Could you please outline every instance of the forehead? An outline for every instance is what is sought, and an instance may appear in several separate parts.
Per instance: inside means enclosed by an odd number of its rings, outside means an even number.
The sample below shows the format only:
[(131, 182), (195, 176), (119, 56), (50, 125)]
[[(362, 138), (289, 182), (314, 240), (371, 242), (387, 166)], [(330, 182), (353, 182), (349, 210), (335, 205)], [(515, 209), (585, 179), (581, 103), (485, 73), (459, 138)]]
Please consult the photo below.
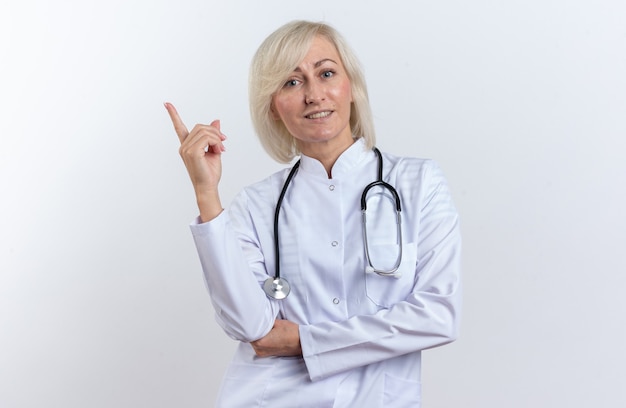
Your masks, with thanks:
[(342, 65), (339, 53), (335, 46), (330, 40), (323, 36), (318, 35), (313, 38), (308, 51), (303, 60), (300, 62), (299, 67), (313, 65), (325, 60), (331, 60), (337, 64)]

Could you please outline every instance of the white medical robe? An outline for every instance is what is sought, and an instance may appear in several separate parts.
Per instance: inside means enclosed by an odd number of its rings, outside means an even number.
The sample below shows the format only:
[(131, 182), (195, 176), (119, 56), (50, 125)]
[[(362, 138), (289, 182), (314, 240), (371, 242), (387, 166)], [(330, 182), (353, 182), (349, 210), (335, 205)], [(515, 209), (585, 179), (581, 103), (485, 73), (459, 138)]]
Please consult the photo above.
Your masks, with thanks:
[[(193, 223), (191, 227), (218, 322), (227, 334), (240, 342), (223, 380), (218, 402), (218, 407), (336, 407), (419, 407), (421, 395), (420, 378), (421, 350), (452, 342), (457, 337), (461, 295), (460, 272), (461, 242), (458, 217), (444, 175), (433, 161), (384, 154), (383, 179), (397, 189), (402, 205), (402, 259), (399, 278), (367, 273), (360, 200), (363, 188), (377, 178), (377, 157), (358, 140), (334, 163), (331, 180), (319, 161), (305, 156), (285, 195), (280, 214), (280, 274), (291, 283), (292, 292), (285, 300), (270, 300), (262, 289), (263, 282), (275, 273), (273, 223), (275, 207), (289, 169), (280, 171), (242, 191), (228, 210), (206, 224)], [(395, 205), (388, 192), (377, 187), (370, 191), (367, 201), (367, 221), (369, 248), (373, 265), (377, 268), (393, 268), (399, 250), (396, 229)], [(275, 319), (286, 319), (299, 324), (303, 357), (257, 358), (249, 342), (267, 335)]]

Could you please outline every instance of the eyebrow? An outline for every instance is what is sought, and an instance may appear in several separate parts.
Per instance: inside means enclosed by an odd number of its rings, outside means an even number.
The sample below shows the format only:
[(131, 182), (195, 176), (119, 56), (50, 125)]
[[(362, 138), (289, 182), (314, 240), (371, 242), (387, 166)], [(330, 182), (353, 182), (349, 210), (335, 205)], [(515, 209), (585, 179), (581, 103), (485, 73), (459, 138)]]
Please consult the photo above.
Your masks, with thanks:
[[(318, 61), (314, 64), (314, 68), (317, 68), (324, 64), (326, 62), (331, 62), (337, 65), (338, 65), (337, 62), (329, 58), (325, 58), (319, 61)], [(301, 69), (298, 67), (297, 66), (294, 70), (294, 72), (301, 72)]]

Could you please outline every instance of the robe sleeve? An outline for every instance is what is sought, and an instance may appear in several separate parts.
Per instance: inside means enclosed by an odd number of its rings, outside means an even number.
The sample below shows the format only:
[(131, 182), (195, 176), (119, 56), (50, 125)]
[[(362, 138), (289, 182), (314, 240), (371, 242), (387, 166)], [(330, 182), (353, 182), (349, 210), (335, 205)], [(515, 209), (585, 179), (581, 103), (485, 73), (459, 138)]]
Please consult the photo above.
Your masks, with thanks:
[[(202, 267), (205, 281), (215, 312), (217, 322), (230, 337), (239, 341), (248, 342), (262, 338), (271, 330), (279, 310), (277, 301), (268, 299), (260, 285), (268, 276), (265, 272), (263, 255), (254, 240), (237, 234), (228, 213), (224, 212), (208, 223), (201, 223), (197, 220), (190, 226)], [(245, 206), (246, 200), (246, 193), (241, 193), (237, 200), (239, 204)]]

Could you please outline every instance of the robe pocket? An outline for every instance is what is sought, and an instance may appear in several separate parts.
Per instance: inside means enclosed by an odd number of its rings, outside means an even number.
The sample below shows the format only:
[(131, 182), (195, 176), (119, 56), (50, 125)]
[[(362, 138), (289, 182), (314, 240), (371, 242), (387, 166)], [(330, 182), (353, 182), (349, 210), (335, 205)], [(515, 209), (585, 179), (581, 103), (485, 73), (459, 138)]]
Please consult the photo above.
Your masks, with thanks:
[[(407, 243), (402, 246), (402, 257), (400, 265), (397, 271), (400, 275), (399, 277), (389, 276), (382, 276), (374, 272), (365, 272), (366, 292), (368, 298), (373, 302), (379, 306), (388, 308), (396, 303), (404, 300), (411, 292), (415, 284), (415, 274), (417, 254), (416, 245), (412, 243)], [(399, 250), (398, 245), (392, 244), (372, 244), (369, 249), (372, 263), (374, 267), (389, 270), (395, 265)]]
[(405, 408), (419, 408), (421, 405), (421, 384), (419, 381), (409, 380), (391, 375), (386, 372), (384, 386), (383, 405), (384, 407)]
[(245, 363), (235, 362), (231, 363), (226, 372), (223, 379), (217, 406), (220, 407), (247, 407), (256, 406), (261, 404), (272, 377), (272, 373), (275, 365), (271, 363), (272, 359), (267, 359), (270, 364), (265, 362), (258, 364)]

